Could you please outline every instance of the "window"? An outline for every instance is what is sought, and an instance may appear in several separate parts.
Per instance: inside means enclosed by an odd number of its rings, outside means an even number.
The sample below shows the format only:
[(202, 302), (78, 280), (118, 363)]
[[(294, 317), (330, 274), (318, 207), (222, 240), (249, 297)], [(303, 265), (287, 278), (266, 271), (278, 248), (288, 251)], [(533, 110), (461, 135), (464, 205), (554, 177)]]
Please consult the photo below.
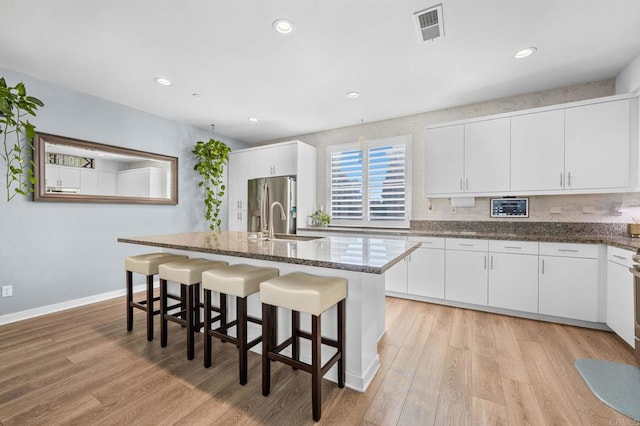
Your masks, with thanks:
[(356, 143), (329, 147), (329, 193), (331, 221), (334, 225), (356, 226), (409, 227), (411, 175), (409, 165), (411, 136), (401, 136)]

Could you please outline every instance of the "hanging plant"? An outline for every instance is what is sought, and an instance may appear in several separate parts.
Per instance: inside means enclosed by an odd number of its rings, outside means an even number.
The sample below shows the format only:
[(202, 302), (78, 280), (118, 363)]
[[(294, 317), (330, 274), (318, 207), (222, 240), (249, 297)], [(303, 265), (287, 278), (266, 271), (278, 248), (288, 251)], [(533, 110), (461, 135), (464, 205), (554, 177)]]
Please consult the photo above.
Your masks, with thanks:
[(222, 199), (226, 189), (223, 179), (224, 166), (228, 161), (229, 154), (231, 150), (224, 142), (211, 139), (206, 142), (202, 141), (198, 141), (192, 151), (196, 158), (196, 163), (193, 169), (198, 172), (201, 178), (197, 186), (203, 187), (205, 192), (204, 205), (205, 203), (205, 219), (208, 221), (210, 230), (220, 230), (222, 221), (219, 216)]
[(4, 78), (0, 77), (0, 134), (3, 140), (3, 150), (0, 155), (5, 164), (5, 178), (7, 202), (11, 201), (18, 194), (26, 196), (33, 192), (36, 181), (34, 174), (34, 164), (32, 159), (33, 141), (35, 134), (35, 126), (26, 119), (27, 115), (35, 117), (37, 108), (44, 106), (43, 102), (36, 98), (27, 95), (24, 83), (19, 83), (14, 87), (8, 87)]

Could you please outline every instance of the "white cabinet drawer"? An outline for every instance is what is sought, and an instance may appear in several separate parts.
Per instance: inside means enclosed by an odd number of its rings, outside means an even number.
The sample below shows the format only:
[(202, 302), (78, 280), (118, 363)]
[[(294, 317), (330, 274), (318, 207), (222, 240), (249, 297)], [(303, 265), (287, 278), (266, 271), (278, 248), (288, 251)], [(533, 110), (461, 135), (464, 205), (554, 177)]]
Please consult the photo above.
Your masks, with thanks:
[(608, 260), (619, 264), (630, 268), (633, 264), (632, 256), (637, 252), (609, 246), (607, 249), (607, 256)]
[(441, 249), (445, 249), (445, 239), (440, 237), (416, 237), (412, 236), (408, 238), (408, 242), (420, 242), (422, 243), (421, 247), (424, 248)]
[(506, 253), (523, 254), (538, 255), (538, 242), (526, 241), (511, 241), (493, 240), (489, 240), (489, 251), (495, 253)]
[(584, 258), (592, 258), (594, 259), (598, 258), (598, 246), (594, 244), (563, 243), (550, 243), (544, 242), (540, 243), (539, 252), (540, 255), (569, 257)]
[(488, 240), (476, 239), (454, 238), (446, 238), (445, 244), (446, 250), (454, 250), (477, 251), (481, 251), (488, 252)]

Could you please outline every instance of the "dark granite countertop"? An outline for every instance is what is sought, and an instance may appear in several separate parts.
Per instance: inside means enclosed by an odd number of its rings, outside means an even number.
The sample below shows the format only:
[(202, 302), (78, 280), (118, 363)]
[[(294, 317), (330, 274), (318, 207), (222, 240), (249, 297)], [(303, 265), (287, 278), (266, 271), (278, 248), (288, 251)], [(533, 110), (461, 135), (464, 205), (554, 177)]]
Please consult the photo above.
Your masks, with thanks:
[(249, 239), (250, 234), (245, 232), (223, 231), (207, 231), (142, 237), (118, 238), (118, 242), (180, 250), (224, 255), (327, 268), (377, 274), (381, 274), (421, 246), (420, 242), (411, 242), (395, 239), (370, 239), (362, 236), (344, 237), (328, 236), (307, 241), (285, 240), (267, 240)]
[(640, 238), (631, 238), (626, 235), (626, 224), (574, 223), (520, 222), (499, 223), (493, 222), (476, 222), (422, 221), (412, 222), (411, 229), (376, 228), (336, 227), (319, 227), (299, 228), (300, 231), (319, 232), (338, 232), (346, 234), (427, 237), (439, 237), (506, 240), (573, 243), (604, 244), (628, 250), (636, 251), (640, 249)]

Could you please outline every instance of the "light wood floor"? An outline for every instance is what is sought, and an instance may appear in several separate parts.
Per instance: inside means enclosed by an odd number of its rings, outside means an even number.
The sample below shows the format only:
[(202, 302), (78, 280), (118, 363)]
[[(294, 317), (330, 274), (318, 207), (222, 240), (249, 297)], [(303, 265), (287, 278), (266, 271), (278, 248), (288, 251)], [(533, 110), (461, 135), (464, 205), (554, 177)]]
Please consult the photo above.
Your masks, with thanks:
[[(277, 363), (273, 367), (272, 392), (267, 399), (260, 394), (260, 356), (250, 354), (249, 383), (243, 387), (237, 383), (237, 359), (235, 347), (214, 340), (214, 365), (209, 370), (202, 367), (202, 335), (197, 335), (196, 360), (186, 361), (184, 332), (177, 324), (170, 324), (169, 347), (160, 349), (158, 327), (155, 342), (146, 342), (143, 313), (137, 309), (133, 333), (125, 332), (124, 298), (0, 327), (0, 425), (65, 424), (151, 424), (245, 424), (292, 425), (311, 424), (310, 376)], [(631, 425), (637, 423), (611, 410), (592, 395), (573, 366), (575, 359), (589, 357), (634, 364), (631, 349), (611, 333), (546, 323), (398, 299), (387, 298), (387, 333), (379, 345), (382, 368), (364, 395), (324, 380), (322, 424), (361, 425), (500, 425)]]

